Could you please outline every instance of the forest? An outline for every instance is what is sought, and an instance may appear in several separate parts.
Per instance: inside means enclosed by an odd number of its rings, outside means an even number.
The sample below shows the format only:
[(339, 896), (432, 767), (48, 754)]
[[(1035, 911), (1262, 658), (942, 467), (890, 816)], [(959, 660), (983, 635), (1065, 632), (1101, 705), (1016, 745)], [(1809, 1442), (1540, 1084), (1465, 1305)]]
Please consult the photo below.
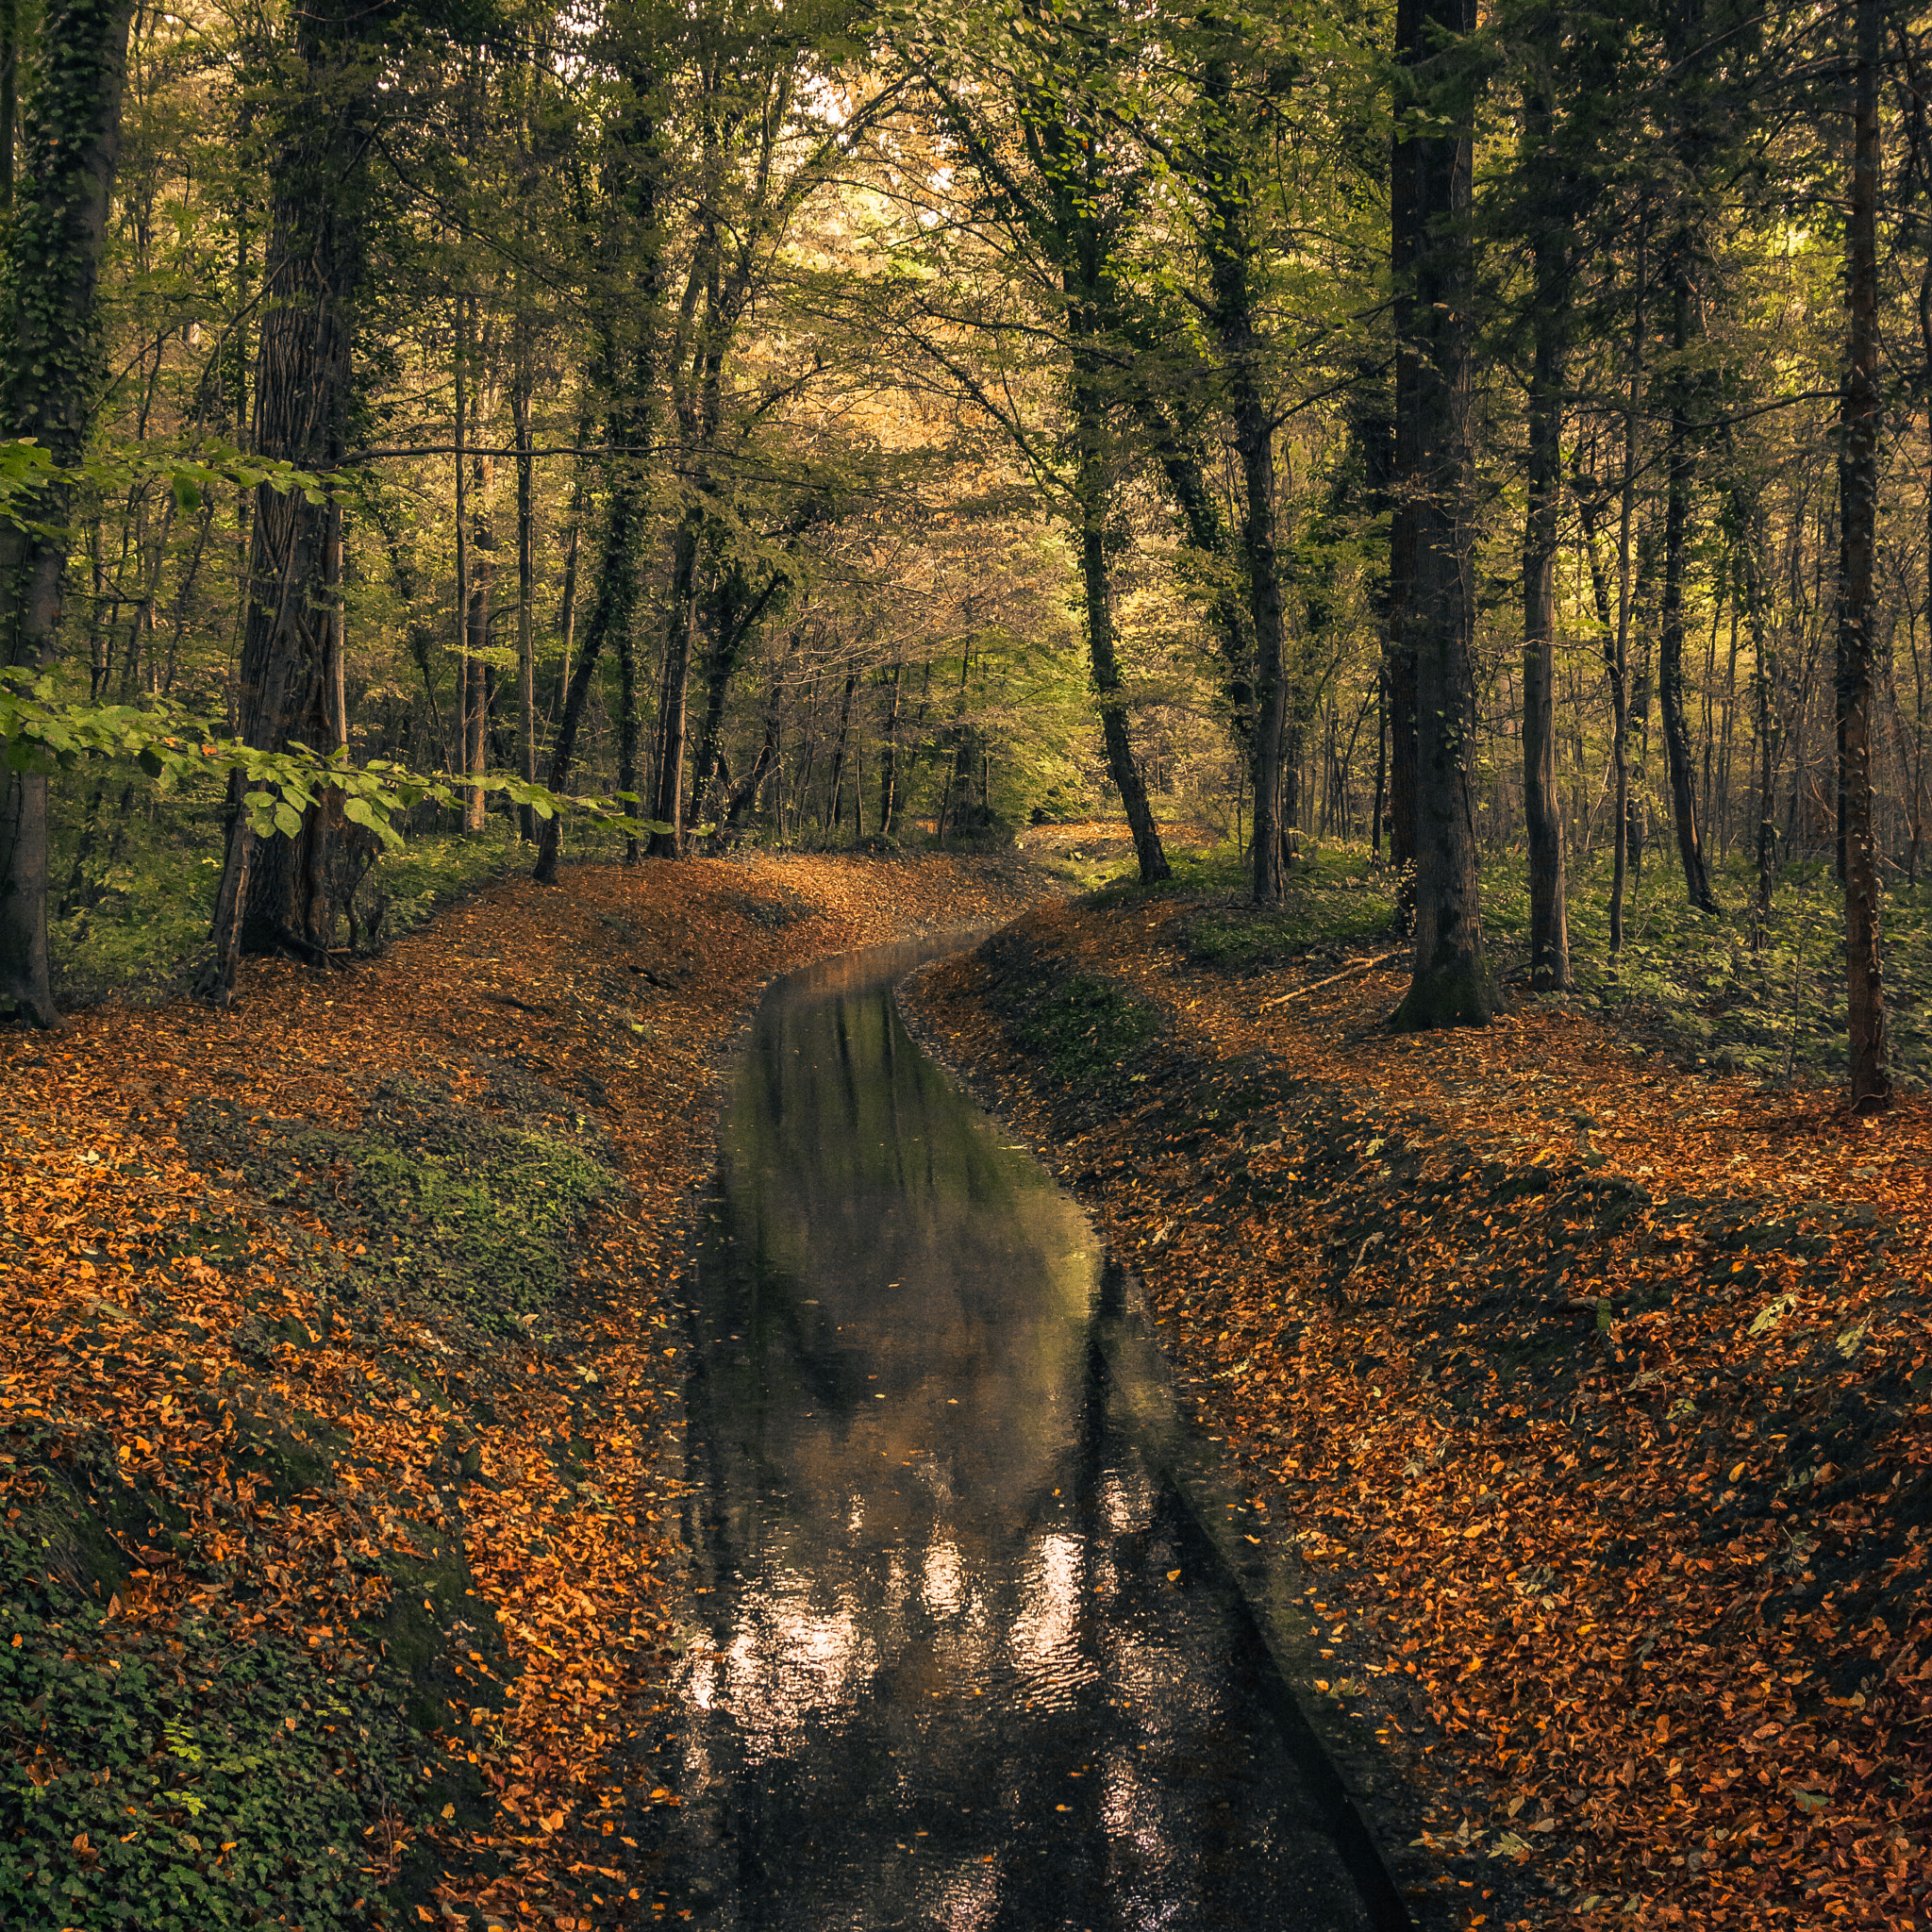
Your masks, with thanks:
[(0, 0), (0, 1919), (92, 1932), (699, 1923), (1273, 1925), (1325, 1885), (1336, 1927), (1707, 1926), (1736, 1932), (1928, 1924), (1932, 1037), (1932, 12), (1886, 0)]
[(1755, 1070), (1830, 1069), (1866, 1108), (1923, 1075), (1914, 975), (1925, 839), (1932, 362), (1924, 22), (1897, 7), (1472, 7), (626, 6), (591, 13), (415, 5), (190, 12), (15, 0), (4, 22), (5, 297), (6, 985), (25, 1016), (135, 980), (230, 998), (239, 957), (362, 948), (438, 883), (588, 852), (674, 858), (731, 845), (985, 841), (1036, 821), (1124, 816), (1143, 881), (1204, 839), (1260, 909), (1322, 863), (1352, 860), (1416, 947), (1403, 1025), (1482, 1022), (1505, 982), (1662, 1002)]

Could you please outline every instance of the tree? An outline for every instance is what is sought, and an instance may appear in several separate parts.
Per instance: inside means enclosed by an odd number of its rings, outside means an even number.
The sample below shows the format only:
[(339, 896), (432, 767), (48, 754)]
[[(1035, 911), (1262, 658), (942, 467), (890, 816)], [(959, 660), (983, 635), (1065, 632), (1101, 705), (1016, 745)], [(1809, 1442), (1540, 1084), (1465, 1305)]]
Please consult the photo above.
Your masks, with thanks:
[[(971, 39), (991, 48), (991, 57), (960, 86), (947, 68), (929, 58), (922, 71), (948, 131), (984, 187), (978, 215), (982, 232), (1003, 231), (1002, 253), (1034, 298), (1024, 324), (988, 314), (980, 325), (989, 337), (1019, 333), (1037, 345), (1042, 332), (1060, 354), (1072, 461), (1067, 474), (1047, 454), (1048, 438), (1026, 422), (1003, 384), (976, 380), (946, 339), (956, 315), (939, 309), (920, 341), (1009, 440), (1074, 532), (1089, 659), (1108, 769), (1132, 836), (1141, 882), (1158, 883), (1172, 874), (1130, 733), (1125, 681), (1121, 668), (1111, 569), (1122, 452), (1113, 419), (1123, 398), (1120, 378), (1123, 230), (1141, 193), (1138, 170), (1122, 166), (1111, 143), (1106, 87), (1112, 44), (1107, 29), (1070, 28), (1030, 9), (997, 32), (984, 20)], [(1018, 142), (1008, 142), (1001, 112), (1017, 124)]]
[[(51, 662), (59, 638), (72, 472), (83, 453), (101, 378), (95, 303), (119, 149), (131, 0), (52, 0), (41, 23), (39, 69), (26, 104), (22, 154), (32, 197), (14, 211), (6, 233), (5, 281), (0, 287), (0, 425), (9, 437), (34, 439), (54, 465), (42, 487), (0, 524), (0, 662), (15, 673), (38, 673)], [(0, 995), (41, 1027), (57, 1024), (48, 957), (48, 802), (46, 771), (9, 755), (0, 776)], [(6, 127), (10, 186), (12, 129)]]
[(1402, 502), (1397, 539), (1405, 553), (1391, 572), (1402, 604), (1392, 626), (1414, 671), (1415, 767), (1415, 908), (1412, 982), (1392, 1019), (1399, 1030), (1489, 1023), (1497, 997), (1483, 943), (1474, 803), (1474, 691), (1471, 652), (1474, 619), (1470, 523), (1470, 206), (1473, 148), (1468, 104), (1450, 95), (1456, 41), (1474, 28), (1474, 0), (1400, 0), (1395, 53), (1406, 87), (1392, 156), (1392, 263), (1397, 293), (1396, 490)]
[[(255, 445), (258, 456), (334, 477), (346, 449), (355, 375), (355, 306), (366, 258), (367, 163), (381, 95), (379, 55), (393, 16), (349, 0), (321, 0), (297, 15), (291, 58), (302, 79), (282, 109), (273, 167), (270, 236), (256, 375)], [(319, 490), (279, 491), (265, 482), (255, 491), (236, 709), (243, 741), (264, 751), (279, 752), (295, 741), (318, 749), (331, 741), (328, 702), (341, 553), (330, 541), (331, 507)], [(263, 841), (255, 834), (240, 774), (230, 784), (228, 843), (212, 922), (212, 957), (197, 989), (217, 1008), (232, 1005), (241, 954), (286, 951), (311, 963), (325, 960), (338, 917), (329, 876), (342, 823), (331, 801), (307, 813), (293, 836)]]
[(1883, 15), (1882, 0), (1857, 0), (1854, 11), (1854, 91), (1845, 291), (1849, 328), (1840, 417), (1842, 439), (1840, 469), (1840, 527), (1838, 641), (1845, 892), (1845, 956), (1853, 1107), (1863, 1114), (1884, 1109), (1890, 1097), (1881, 948), (1878, 856), (1874, 820), (1874, 558), (1878, 492), (1876, 451), (1880, 422), (1876, 221), (1880, 152), (1877, 97)]

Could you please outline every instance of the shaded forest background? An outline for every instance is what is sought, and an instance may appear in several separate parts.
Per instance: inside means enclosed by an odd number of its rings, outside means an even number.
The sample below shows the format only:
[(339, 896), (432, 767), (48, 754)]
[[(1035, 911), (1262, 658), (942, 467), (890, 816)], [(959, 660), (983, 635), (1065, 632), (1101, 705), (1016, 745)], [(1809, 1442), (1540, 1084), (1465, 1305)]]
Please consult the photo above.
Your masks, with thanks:
[[(1890, 3), (1807, 8), (1667, 0), (1607, 15), (1566, 4), (1344, 6), (797, 5), (149, 7), (8, 0), (0, 24), (8, 348), (4, 574), (9, 675), (81, 738), (20, 726), (10, 787), (9, 981), (34, 1012), (34, 893), (65, 998), (141, 980), (228, 995), (239, 953), (365, 947), (481, 872), (592, 851), (673, 857), (723, 844), (1000, 840), (1036, 823), (1125, 817), (1143, 881), (1227, 889), (1230, 958), (1414, 929), (1410, 1024), (1484, 1017), (1500, 977), (1649, 1011), (1690, 1054), (1775, 1076), (1848, 1068), (1864, 1101), (1927, 1071), (1920, 996), (1932, 627), (1932, 308), (1926, 15)], [(389, 815), (398, 849), (341, 794), (86, 737), (114, 707), (247, 746), (446, 775)], [(535, 786), (617, 798), (625, 824), (549, 817)], [(26, 862), (42, 771), (50, 838), (42, 887)]]

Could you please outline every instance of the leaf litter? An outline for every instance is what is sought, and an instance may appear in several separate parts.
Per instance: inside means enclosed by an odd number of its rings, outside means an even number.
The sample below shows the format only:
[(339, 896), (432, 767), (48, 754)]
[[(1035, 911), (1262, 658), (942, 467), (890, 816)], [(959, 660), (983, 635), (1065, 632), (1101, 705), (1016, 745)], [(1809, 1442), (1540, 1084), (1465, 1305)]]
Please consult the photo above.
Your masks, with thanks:
[(1915, 1099), (1876, 1123), (1845, 1117), (1829, 1095), (1692, 1074), (1630, 1050), (1591, 1018), (1540, 1002), (1481, 1032), (1390, 1034), (1401, 970), (1210, 974), (1189, 947), (1189, 902), (1130, 899), (1041, 908), (974, 954), (927, 971), (909, 997), (924, 1032), (1067, 1181), (1136, 1270), (1198, 1430), (1223, 1446), (1302, 1567), (1319, 1678), (1304, 1686), (1371, 1729), (1407, 1777), (1418, 1829), (1394, 1858), (1423, 1924), (1904, 1927), (1932, 1924), (1932, 1633), (1924, 1574), (1932, 1476), (1932, 1324), (1925, 1302), (1932, 1109)]
[[(635, 1841), (644, 1818), (679, 1801), (660, 1747), (668, 1679), (692, 1626), (682, 1542), (684, 1310), (679, 1299), (694, 1194), (712, 1166), (715, 1066), (772, 974), (843, 948), (1008, 917), (1042, 890), (1025, 867), (1003, 858), (795, 858), (574, 869), (559, 891), (503, 883), (346, 975), (256, 965), (232, 1016), (183, 1007), (86, 1013), (64, 1034), (0, 1036), (0, 1746), (9, 1760), (0, 1893), (46, 1924), (102, 1924), (146, 1886), (150, 1924), (349, 1924), (411, 1923), (582, 1927), (661, 1922)], [(237, 1657), (279, 1658), (273, 1741), (217, 1764), (164, 1707), (113, 1762), (26, 1693), (57, 1674), (129, 1691), (174, 1676), (192, 1720), (241, 1737)], [(327, 1788), (326, 1813), (270, 1812), (276, 1772)], [(261, 1845), (243, 1836), (312, 1829), (314, 1844)]]

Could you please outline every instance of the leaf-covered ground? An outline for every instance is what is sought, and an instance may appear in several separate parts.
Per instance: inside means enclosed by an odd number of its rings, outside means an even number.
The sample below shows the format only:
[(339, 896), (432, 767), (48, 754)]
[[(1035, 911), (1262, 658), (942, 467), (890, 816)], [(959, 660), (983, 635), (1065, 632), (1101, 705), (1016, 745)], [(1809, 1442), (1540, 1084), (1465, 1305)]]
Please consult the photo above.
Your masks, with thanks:
[(1073, 1185), (1137, 1268), (1203, 1433), (1222, 1442), (1307, 1572), (1308, 1628), (1326, 1662), (1303, 1690), (1359, 1718), (1407, 1770), (1419, 1829), (1396, 1856), (1426, 1924), (1907, 1927), (1932, 1923), (1932, 1633), (1924, 1570), (1932, 1493), (1932, 1312), (1926, 1297), (1932, 1108), (1915, 1099), (1874, 1123), (1846, 1118), (1826, 1091), (1770, 1089), (1633, 1050), (1595, 1016), (1536, 1004), (1482, 1033), (1391, 1035), (1399, 968), (1340, 979), (1334, 957), (1230, 976), (1203, 957), (1238, 953), (1212, 905), (1135, 899), (1040, 909), (981, 951), (926, 973), (910, 998), (924, 1031)]
[(680, 1910), (655, 1889), (643, 1822), (675, 1798), (653, 1768), (665, 1677), (684, 1641), (681, 1267), (692, 1194), (711, 1167), (715, 1062), (771, 974), (830, 950), (1010, 915), (1040, 883), (1010, 860), (800, 858), (576, 869), (559, 891), (502, 884), (349, 974), (256, 967), (239, 1012), (99, 1009), (60, 1036), (0, 1035), (0, 1917), (10, 1924), (192, 1932), (268, 1923), (319, 1931), (403, 1922), (574, 1927), (651, 1924)]

